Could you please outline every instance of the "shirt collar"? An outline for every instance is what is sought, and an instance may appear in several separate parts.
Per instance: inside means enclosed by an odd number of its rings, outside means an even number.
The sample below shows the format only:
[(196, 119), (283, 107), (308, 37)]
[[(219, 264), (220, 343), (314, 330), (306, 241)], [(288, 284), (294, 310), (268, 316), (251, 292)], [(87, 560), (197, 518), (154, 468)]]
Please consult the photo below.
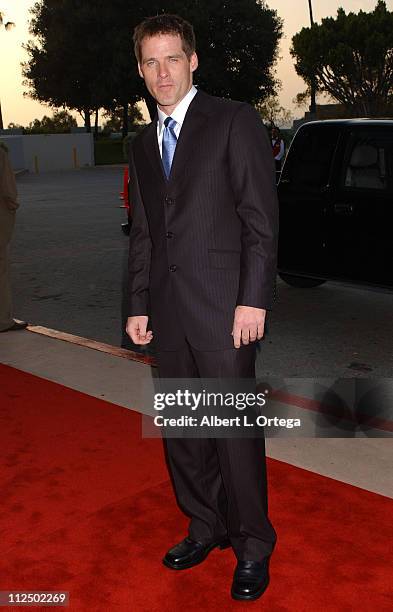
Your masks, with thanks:
[[(181, 127), (184, 121), (185, 116), (189, 106), (197, 91), (196, 87), (193, 84), (190, 90), (178, 104), (170, 115)], [(164, 122), (168, 115), (161, 110), (161, 109), (157, 107), (158, 115), (158, 129), (160, 134), (162, 130)]]

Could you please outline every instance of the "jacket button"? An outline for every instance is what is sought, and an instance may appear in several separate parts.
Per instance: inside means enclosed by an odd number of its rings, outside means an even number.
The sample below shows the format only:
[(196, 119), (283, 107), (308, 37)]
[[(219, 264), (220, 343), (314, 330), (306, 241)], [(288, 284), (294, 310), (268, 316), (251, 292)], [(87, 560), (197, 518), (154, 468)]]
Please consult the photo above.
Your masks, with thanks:
[(169, 231), (166, 234), (166, 238), (168, 239), (172, 239), (174, 236), (173, 232)]
[(170, 265), (169, 270), (171, 272), (175, 272), (177, 270), (177, 266), (175, 265)]
[(165, 196), (165, 201), (167, 205), (173, 205), (175, 202), (176, 201), (172, 198), (167, 196), (166, 198)]

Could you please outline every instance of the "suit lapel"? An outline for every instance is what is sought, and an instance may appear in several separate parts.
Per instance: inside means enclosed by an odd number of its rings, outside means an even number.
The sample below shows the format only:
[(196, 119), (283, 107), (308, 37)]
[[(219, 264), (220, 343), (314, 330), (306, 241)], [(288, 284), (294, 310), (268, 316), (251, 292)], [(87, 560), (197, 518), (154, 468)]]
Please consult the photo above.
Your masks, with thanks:
[(197, 92), (190, 104), (185, 117), (177, 143), (169, 178), (169, 182), (174, 181), (182, 175), (188, 160), (194, 149), (194, 144), (199, 138), (203, 137), (207, 116), (200, 108), (200, 104), (201, 92)]
[(146, 154), (152, 167), (156, 173), (158, 178), (162, 181), (167, 182), (167, 180), (163, 169), (162, 162), (159, 150), (157, 136), (157, 123), (158, 119), (157, 115), (146, 131), (143, 139), (143, 143)]

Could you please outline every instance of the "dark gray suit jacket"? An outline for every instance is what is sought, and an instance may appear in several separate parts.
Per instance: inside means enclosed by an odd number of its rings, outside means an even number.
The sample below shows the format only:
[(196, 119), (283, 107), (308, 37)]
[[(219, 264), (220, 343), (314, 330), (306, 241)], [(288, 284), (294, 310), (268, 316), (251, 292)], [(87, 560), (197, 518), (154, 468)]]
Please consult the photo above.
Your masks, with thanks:
[(217, 98), (198, 90), (188, 109), (179, 137), (169, 180), (164, 175), (157, 140), (157, 118), (134, 140), (130, 149), (130, 195), (133, 208), (133, 221), (130, 236), (129, 267), (129, 315), (149, 315), (157, 348), (161, 350), (174, 350), (180, 347), (186, 336), (191, 345), (200, 350), (215, 350), (233, 348), (232, 327), (236, 304), (270, 309), (276, 272), (278, 224), (278, 208), (273, 155), (267, 133), (257, 112), (249, 104)]

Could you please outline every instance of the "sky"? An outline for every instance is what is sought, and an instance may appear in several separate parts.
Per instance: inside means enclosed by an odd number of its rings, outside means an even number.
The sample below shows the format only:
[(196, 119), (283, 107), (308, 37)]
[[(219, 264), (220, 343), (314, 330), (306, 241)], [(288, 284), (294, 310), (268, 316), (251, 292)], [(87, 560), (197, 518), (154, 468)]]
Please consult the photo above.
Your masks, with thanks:
[[(10, 122), (26, 125), (35, 118), (41, 118), (45, 114), (51, 114), (51, 109), (22, 95), (28, 89), (22, 84), (21, 62), (26, 61), (27, 55), (22, 46), (30, 37), (28, 30), (29, 10), (34, 4), (36, 0), (0, 0), (0, 10), (5, 14), (6, 20), (15, 22), (16, 27), (10, 31), (5, 31), (3, 27), (0, 33), (0, 97), (5, 128)], [(304, 82), (296, 74), (289, 51), (292, 36), (303, 27), (309, 25), (308, 0), (267, 0), (268, 6), (277, 11), (278, 15), (284, 19), (284, 35), (280, 47), (280, 58), (277, 65), (277, 76), (282, 82), (282, 89), (279, 93), (280, 102), (282, 106), (291, 110), (295, 115), (300, 116), (304, 112), (294, 107), (293, 100), (297, 93), (305, 89)], [(372, 11), (376, 4), (376, 0), (312, 0), (313, 4), (314, 20), (319, 22), (323, 17), (334, 16), (341, 5), (347, 12), (357, 12), (361, 9), (365, 11)], [(386, 0), (388, 9), (393, 11), (393, 0)], [(82, 124), (80, 116), (76, 115), (78, 124)]]

